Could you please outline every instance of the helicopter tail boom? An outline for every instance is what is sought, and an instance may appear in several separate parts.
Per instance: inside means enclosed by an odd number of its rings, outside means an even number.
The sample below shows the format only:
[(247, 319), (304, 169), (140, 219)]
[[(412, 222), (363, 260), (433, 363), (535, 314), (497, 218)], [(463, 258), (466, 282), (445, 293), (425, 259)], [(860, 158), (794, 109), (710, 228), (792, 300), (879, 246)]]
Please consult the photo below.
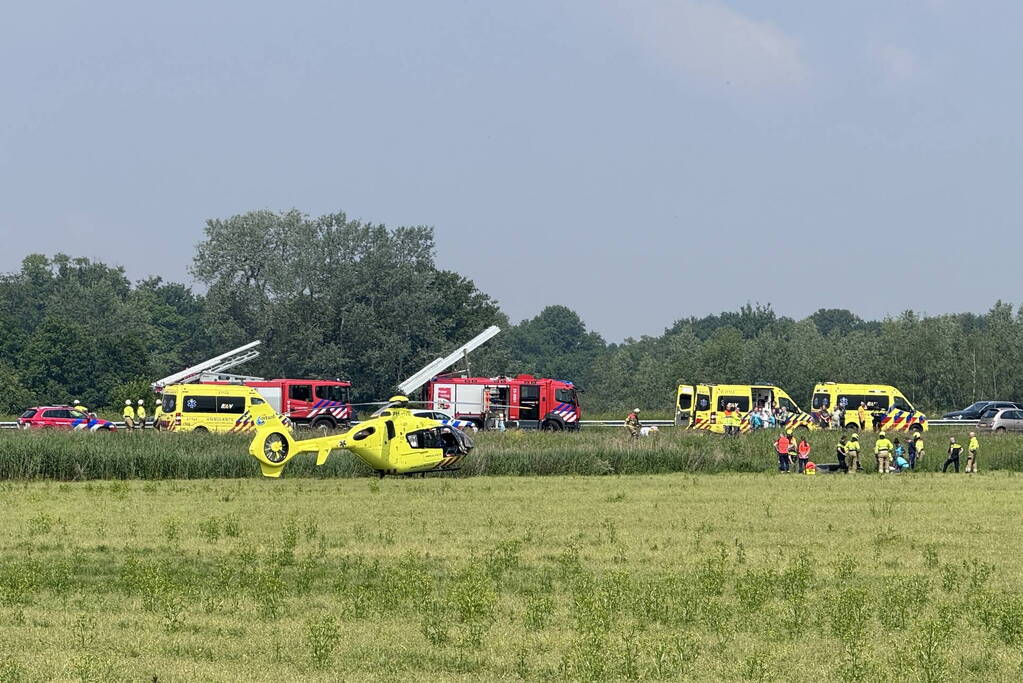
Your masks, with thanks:
[(338, 448), (338, 436), (328, 436), (296, 441), (279, 417), (265, 420), (262, 424), (257, 423), (256, 432), (249, 448), (249, 453), (259, 461), (261, 470), (265, 477), (279, 478), (285, 464), (298, 454), (314, 452), (317, 454), (316, 465), (320, 466), (324, 464), (333, 450)]

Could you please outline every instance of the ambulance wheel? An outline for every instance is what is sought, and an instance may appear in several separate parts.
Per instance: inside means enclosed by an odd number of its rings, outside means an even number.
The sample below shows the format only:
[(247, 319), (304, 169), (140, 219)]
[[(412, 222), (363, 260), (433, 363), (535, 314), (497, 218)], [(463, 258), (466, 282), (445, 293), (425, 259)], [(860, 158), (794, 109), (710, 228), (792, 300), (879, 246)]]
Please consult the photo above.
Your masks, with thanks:
[(208, 433), (209, 431), (208, 429), (202, 426), (198, 426), (192, 431), (195, 433)]
[(335, 428), (335, 424), (330, 418), (318, 418), (312, 422), (312, 428), (319, 430), (325, 433)]
[(274, 432), (266, 437), (262, 447), (263, 453), (267, 460), (273, 463), (279, 463), (284, 461), (288, 455), (290, 446), (286, 437), (280, 433)]

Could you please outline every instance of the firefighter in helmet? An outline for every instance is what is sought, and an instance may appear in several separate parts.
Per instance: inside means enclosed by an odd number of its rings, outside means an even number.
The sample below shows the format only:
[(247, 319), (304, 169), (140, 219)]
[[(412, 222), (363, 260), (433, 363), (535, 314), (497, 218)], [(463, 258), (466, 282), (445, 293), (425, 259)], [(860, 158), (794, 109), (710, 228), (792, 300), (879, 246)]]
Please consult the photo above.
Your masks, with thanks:
[(124, 422), (127, 429), (132, 429), (134, 426), (135, 413), (133, 409), (131, 401), (126, 399), (125, 402), (125, 406), (122, 412)]
[(624, 425), (632, 438), (638, 438), (640, 434), (640, 430), (642, 426), (639, 417), (640, 408), (635, 408), (626, 418)]

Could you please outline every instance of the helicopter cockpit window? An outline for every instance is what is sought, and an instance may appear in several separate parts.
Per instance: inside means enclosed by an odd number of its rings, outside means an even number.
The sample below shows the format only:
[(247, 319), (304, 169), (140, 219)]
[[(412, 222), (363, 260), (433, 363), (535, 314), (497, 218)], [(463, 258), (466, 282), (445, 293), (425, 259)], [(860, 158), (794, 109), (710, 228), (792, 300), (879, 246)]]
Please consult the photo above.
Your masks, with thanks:
[(375, 431), (375, 428), (371, 426), (358, 431), (353, 435), (352, 439), (356, 441), (360, 441), (365, 439), (372, 435)]
[(441, 447), (438, 443), (436, 429), (425, 429), (408, 433), (406, 437), (410, 447), (415, 449), (434, 448)]

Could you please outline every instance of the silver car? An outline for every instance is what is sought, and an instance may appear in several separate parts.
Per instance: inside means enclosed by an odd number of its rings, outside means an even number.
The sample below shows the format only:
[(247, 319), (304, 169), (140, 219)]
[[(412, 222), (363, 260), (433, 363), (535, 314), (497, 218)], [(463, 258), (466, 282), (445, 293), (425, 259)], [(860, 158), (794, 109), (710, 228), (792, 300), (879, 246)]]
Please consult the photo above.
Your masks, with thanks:
[(986, 410), (981, 416), (978, 423), (979, 430), (1004, 431), (1023, 431), (1023, 410), (1016, 408), (999, 408)]

